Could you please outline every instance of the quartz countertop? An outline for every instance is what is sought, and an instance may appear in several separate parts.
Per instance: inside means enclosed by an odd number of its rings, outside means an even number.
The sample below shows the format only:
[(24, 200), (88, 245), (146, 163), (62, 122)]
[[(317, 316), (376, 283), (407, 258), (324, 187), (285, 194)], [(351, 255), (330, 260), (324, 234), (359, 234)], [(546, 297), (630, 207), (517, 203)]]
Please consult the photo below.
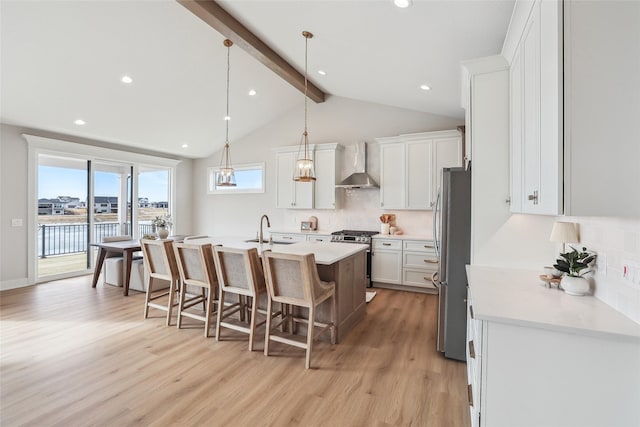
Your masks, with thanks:
[(424, 240), (433, 241), (433, 236), (421, 235), (404, 234), (398, 235), (393, 235), (377, 234), (372, 237), (375, 238), (380, 238), (396, 240)]
[(601, 337), (622, 338), (640, 342), (640, 324), (636, 323), (593, 296), (571, 296), (555, 288), (546, 288), (539, 279), (540, 272), (532, 270), (519, 270), (493, 267), (467, 266), (467, 273), (473, 306), (474, 317), (477, 319), (537, 328)]
[(357, 253), (365, 251), (369, 249), (369, 245), (349, 243), (306, 241), (288, 244), (281, 244), (275, 243), (271, 245), (266, 243), (248, 242), (244, 239), (239, 237), (208, 237), (204, 238), (191, 240), (188, 242), (194, 244), (209, 243), (213, 245), (221, 245), (234, 248), (245, 249), (256, 248), (260, 254), (264, 250), (271, 250), (274, 252), (293, 254), (304, 254), (313, 253), (317, 264), (325, 265), (329, 265), (339, 261)]

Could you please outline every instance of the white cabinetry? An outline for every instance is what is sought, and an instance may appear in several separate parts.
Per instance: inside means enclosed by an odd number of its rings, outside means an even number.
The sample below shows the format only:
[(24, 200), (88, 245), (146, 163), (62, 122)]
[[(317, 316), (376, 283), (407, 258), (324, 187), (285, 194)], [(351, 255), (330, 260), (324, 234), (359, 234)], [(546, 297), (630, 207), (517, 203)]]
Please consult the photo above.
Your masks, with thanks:
[(637, 409), (640, 395), (640, 326), (593, 297), (575, 297), (541, 286), (537, 279), (538, 272), (472, 266), (468, 268), (469, 284), (467, 330), (467, 364), (471, 425), (487, 427), (592, 426), (640, 426), (640, 413)]
[(372, 242), (372, 267), (371, 278), (372, 282), (380, 282), (394, 284), (402, 284), (402, 240), (378, 238), (374, 238)]
[(338, 171), (336, 166), (342, 146), (335, 143), (310, 145), (310, 152), (315, 164), (316, 182), (299, 182), (293, 181), (296, 160), (298, 155), (298, 146), (276, 148), (276, 158), (277, 181), (276, 188), (276, 207), (292, 209), (336, 209), (336, 191), (335, 187), (338, 177)]
[(436, 289), (432, 280), (433, 276), (438, 270), (438, 258), (436, 254), (433, 241), (423, 241), (405, 240), (403, 243), (403, 285), (432, 289)]
[(458, 130), (399, 135), (398, 137), (376, 138), (380, 145), (381, 179), (380, 187), (381, 207), (385, 209), (406, 209), (427, 210), (432, 209), (437, 192), (442, 168), (449, 167), (462, 166), (462, 136)]
[(307, 241), (320, 242), (331, 242), (331, 235), (315, 234), (308, 234), (307, 237)]
[(293, 180), (297, 152), (297, 148), (293, 147), (285, 151), (277, 152), (276, 157), (277, 182), (276, 191), (276, 208), (302, 209), (309, 209), (313, 208), (314, 186), (312, 182), (297, 182)]
[(303, 234), (293, 233), (287, 233), (272, 232), (270, 235), (274, 242), (290, 242), (288, 243), (307, 241), (307, 236)]
[(416, 288), (435, 290), (431, 277), (438, 271), (438, 258), (435, 252), (433, 240), (419, 240), (375, 237), (372, 241), (372, 282), (379, 286), (394, 285), (390, 288), (420, 291)]
[(561, 6), (558, 2), (535, 0), (511, 60), (510, 79), (511, 163), (511, 211), (521, 213), (548, 214), (562, 214), (562, 145), (560, 108), (561, 102)]

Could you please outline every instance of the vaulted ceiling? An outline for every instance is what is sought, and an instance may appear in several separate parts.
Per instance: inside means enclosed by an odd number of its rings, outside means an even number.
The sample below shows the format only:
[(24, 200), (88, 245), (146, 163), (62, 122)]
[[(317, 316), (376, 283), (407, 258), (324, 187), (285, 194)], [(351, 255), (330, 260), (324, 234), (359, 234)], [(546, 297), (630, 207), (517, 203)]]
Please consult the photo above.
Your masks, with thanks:
[[(193, 158), (204, 157), (221, 148), (224, 141), (226, 50), (222, 36), (177, 2), (169, 0), (147, 1), (0, 1), (1, 55), (0, 118), (2, 122)], [(391, 0), (323, 1), (261, 1), (219, 1), (220, 5), (299, 71), (304, 71), (304, 39), (300, 33), (306, 29), (316, 36), (309, 41), (309, 75), (312, 82), (328, 94), (452, 117), (461, 118), (460, 97), (460, 61), (500, 53), (513, 6), (513, 0), (429, 1), (414, 0), (412, 7), (399, 10)], [(303, 95), (236, 45), (231, 48), (230, 135), (232, 141), (258, 129), (293, 108), (302, 108)], [(126, 74), (134, 80), (128, 85), (119, 80)], [(82, 127), (73, 123), (77, 118), (86, 122)], [(425, 84), (432, 88), (428, 92), (419, 88)], [(247, 94), (253, 88), (255, 96)]]

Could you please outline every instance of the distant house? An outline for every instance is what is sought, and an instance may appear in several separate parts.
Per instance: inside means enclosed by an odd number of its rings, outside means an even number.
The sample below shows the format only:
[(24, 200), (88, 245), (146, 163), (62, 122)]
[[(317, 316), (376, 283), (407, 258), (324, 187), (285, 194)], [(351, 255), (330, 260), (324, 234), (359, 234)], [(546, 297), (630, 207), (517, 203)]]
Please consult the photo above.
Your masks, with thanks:
[(151, 202), (150, 206), (153, 208), (167, 208), (169, 207), (169, 203), (166, 201), (163, 201), (159, 202)]
[(76, 208), (80, 206), (80, 199), (76, 197), (64, 196), (58, 196), (57, 200), (61, 203), (62, 203), (65, 209), (67, 209)]
[(94, 213), (118, 213), (118, 197), (104, 196), (94, 196)]
[(50, 199), (42, 198), (38, 200), (38, 215), (64, 215), (64, 204), (57, 199)]
[(149, 201), (148, 198), (144, 197), (140, 197), (138, 200), (138, 206), (141, 208), (146, 208), (150, 207)]

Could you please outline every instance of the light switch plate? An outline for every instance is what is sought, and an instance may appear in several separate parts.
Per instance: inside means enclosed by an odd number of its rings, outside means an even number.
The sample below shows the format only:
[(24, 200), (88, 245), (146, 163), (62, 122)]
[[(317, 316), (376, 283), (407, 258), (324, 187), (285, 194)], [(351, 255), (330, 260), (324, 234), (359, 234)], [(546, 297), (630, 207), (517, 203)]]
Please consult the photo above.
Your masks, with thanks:
[(22, 227), (23, 225), (23, 220), (21, 219), (17, 219), (15, 218), (11, 220), (11, 226), (14, 227)]

